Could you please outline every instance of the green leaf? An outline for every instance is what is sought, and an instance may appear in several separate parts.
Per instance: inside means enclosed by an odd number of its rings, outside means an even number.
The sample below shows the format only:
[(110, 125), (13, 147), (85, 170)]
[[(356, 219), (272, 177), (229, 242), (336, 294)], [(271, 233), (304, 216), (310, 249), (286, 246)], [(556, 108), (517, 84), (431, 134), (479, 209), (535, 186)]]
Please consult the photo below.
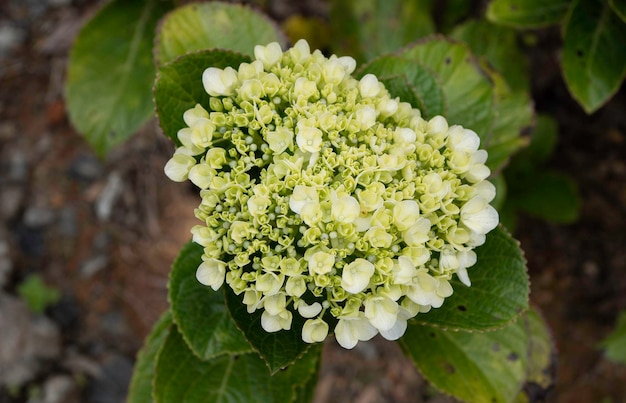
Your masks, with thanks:
[(487, 18), (493, 22), (518, 28), (538, 28), (561, 23), (572, 0), (494, 0), (489, 5), (487, 11)]
[(609, 0), (609, 4), (613, 10), (622, 20), (622, 21), (626, 23), (626, 3), (622, 0)]
[(529, 171), (546, 163), (552, 154), (557, 143), (558, 137), (558, 124), (554, 118), (548, 115), (538, 115), (536, 125), (532, 133), (529, 146), (516, 155), (511, 162), (511, 171)]
[(438, 9), (437, 11), (439, 15), (438, 24), (440, 28), (440, 32), (447, 33), (468, 16), (472, 10), (472, 3), (466, 0), (447, 0), (439, 3), (443, 3), (443, 10)]
[(552, 222), (563, 223), (571, 223), (577, 220), (580, 207), (580, 200), (576, 183), (570, 176), (558, 172), (550, 171), (537, 172), (524, 178), (522, 183), (516, 184), (518, 190), (511, 195), (513, 205), (522, 210), (532, 215)]
[(554, 384), (556, 376), (555, 372), (556, 368), (556, 349), (549, 329), (545, 321), (536, 309), (530, 309), (521, 319), (525, 327), (528, 338), (528, 354), (526, 376), (523, 393), (527, 397), (527, 401), (547, 401), (546, 396)]
[(509, 28), (492, 24), (484, 20), (472, 20), (458, 26), (451, 32), (450, 36), (467, 44), (475, 55), (486, 59), (493, 68), (503, 76), (512, 92), (523, 91), (528, 91), (529, 87), (528, 70), (528, 62), (518, 46), (517, 32)]
[(449, 281), (454, 290), (453, 295), (446, 299), (442, 307), (432, 310), (426, 314), (419, 314), (411, 321), (415, 323), (434, 325), (438, 327), (455, 330), (479, 330), (492, 329), (506, 324), (528, 308), (529, 283), (523, 255), (518, 243), (503, 228), (499, 227), (488, 233), (485, 244), (475, 249), (477, 256), (477, 263), (467, 270), (472, 283), (471, 287), (464, 286), (458, 279), (454, 278)]
[(408, 326), (406, 333), (400, 342), (404, 350), (424, 376), (438, 388), (460, 399), (472, 402), (511, 402), (518, 394), (524, 381), (526, 374), (528, 347), (528, 339), (522, 321), (518, 321), (504, 328), (484, 333), (456, 332), (447, 331), (413, 323)]
[(360, 62), (394, 51), (420, 38), (433, 33), (435, 29), (431, 14), (433, 0), (417, 0), (413, 1), (393, 0), (333, 0), (331, 4), (330, 24), (336, 47), (333, 51), (342, 54), (348, 54), (353, 56)]
[(236, 354), (253, 351), (241, 332), (237, 328), (226, 307), (223, 290), (215, 292), (210, 288), (199, 283), (195, 275), (196, 271), (202, 260), (203, 248), (199, 245), (189, 241), (183, 248), (173, 266), (169, 283), (169, 298), (174, 321), (178, 326), (180, 332), (192, 351), (200, 358), (205, 360), (220, 354)]
[(53, 305), (61, 299), (61, 292), (56, 288), (46, 285), (40, 275), (34, 274), (29, 276), (18, 286), (17, 291), (20, 297), (24, 300), (31, 311), (35, 313), (43, 313), (47, 307)]
[(159, 69), (154, 89), (154, 95), (157, 113), (161, 127), (166, 135), (173, 140), (176, 144), (180, 144), (176, 136), (179, 129), (186, 127), (183, 118), (183, 113), (199, 103), (208, 109), (209, 96), (204, 89), (202, 81), (202, 73), (209, 67), (224, 68), (228, 66), (237, 66), (242, 63), (251, 61), (249, 57), (229, 51), (221, 50), (210, 50), (208, 51), (201, 51), (183, 56), (170, 63), (163, 66)]
[(532, 101), (527, 93), (521, 91), (515, 92), (511, 92), (501, 76), (493, 71), (490, 75), (494, 83), (496, 100), (495, 107), (496, 116), (490, 137), (486, 139), (480, 146), (488, 151), (488, 159), (486, 164), (492, 171), (496, 171), (504, 166), (508, 161), (510, 156), (527, 144), (527, 139), (521, 135), (530, 130), (535, 116)]
[(247, 402), (282, 403), (294, 401), (296, 397), (296, 390), (307, 384), (311, 378), (315, 376), (320, 354), (320, 348), (314, 348), (295, 364), (275, 375), (271, 376), (264, 362), (254, 353), (235, 355), (226, 354), (204, 361), (192, 354), (174, 325), (157, 359), (154, 396), (157, 403), (208, 403), (217, 402), (224, 403)]
[(126, 140), (146, 122), (153, 114), (152, 100), (150, 91), (154, 80), (155, 70), (152, 60), (152, 48), (155, 28), (158, 20), (169, 8), (169, 2), (154, 0), (114, 0), (109, 3), (92, 19), (82, 28), (70, 52), (65, 95), (70, 120), (79, 132), (84, 135), (99, 156), (104, 157), (112, 147)]
[(570, 92), (587, 113), (591, 113), (597, 110), (611, 98), (619, 89), (626, 74), (626, 53), (622, 47), (626, 41), (626, 24), (616, 15), (606, 1), (596, 0), (574, 0), (564, 27), (564, 42), (562, 60), (562, 67), (565, 80)]
[(296, 362), (311, 346), (302, 340), (302, 330), (305, 320), (298, 314), (294, 314), (290, 330), (283, 330), (271, 333), (266, 332), (261, 326), (261, 317), (263, 310), (259, 309), (251, 314), (247, 312), (247, 308), (243, 301), (243, 295), (237, 296), (229, 287), (225, 287), (226, 299), (226, 303), (234, 320), (254, 349), (265, 361), (272, 374)]
[(392, 96), (399, 97), (402, 101), (410, 103), (421, 111), (423, 116), (427, 119), (439, 115), (445, 115), (445, 103), (443, 90), (435, 75), (426, 67), (412, 60), (393, 55), (385, 55), (363, 66), (357, 73), (358, 79), (369, 73), (376, 75), (379, 80), (384, 83)]
[(172, 322), (170, 311), (166, 311), (154, 325), (143, 346), (138, 353), (131, 381), (127, 403), (152, 403), (153, 381), (155, 374), (156, 360), (158, 353), (164, 344), (165, 340), (169, 333)]
[(246, 6), (216, 2), (194, 3), (178, 8), (167, 15), (161, 24), (155, 47), (155, 55), (159, 64), (164, 64), (190, 52), (219, 48), (236, 52), (253, 57), (255, 45), (265, 45), (271, 42), (278, 42), (285, 48), (285, 38), (276, 25), (264, 15)]
[(494, 119), (494, 95), (493, 88), (488, 75), (479, 64), (466, 45), (454, 42), (442, 37), (431, 37), (404, 50), (398, 55), (412, 62), (422, 65), (434, 74), (441, 86), (446, 103), (445, 116), (450, 124), (460, 124), (475, 131), (483, 142), (488, 138)]
[(615, 328), (611, 334), (607, 338), (602, 341), (601, 345), (604, 349), (605, 356), (612, 361), (626, 365), (626, 311), (622, 311), (619, 315)]

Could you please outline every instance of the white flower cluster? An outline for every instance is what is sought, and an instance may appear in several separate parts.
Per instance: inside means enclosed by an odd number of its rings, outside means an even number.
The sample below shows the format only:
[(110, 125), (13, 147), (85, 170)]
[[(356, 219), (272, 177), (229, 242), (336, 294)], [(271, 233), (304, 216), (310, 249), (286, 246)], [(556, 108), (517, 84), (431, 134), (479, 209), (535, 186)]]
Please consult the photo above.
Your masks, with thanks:
[(331, 329), (340, 345), (349, 349), (379, 333), (387, 339), (398, 339), (405, 331), (408, 319), (442, 305), (453, 290), (449, 282), (454, 274), (469, 287), (468, 268), (477, 261), (473, 248), (484, 243), (486, 233), (498, 225), (498, 213), (489, 204), (495, 196), (495, 187), (485, 180), (491, 172), (485, 165), (487, 153), (479, 148), (479, 138), (473, 131), (449, 124), (440, 115), (427, 121), (411, 105), (392, 97), (374, 75), (368, 74), (359, 80), (351, 76), (357, 63), (351, 57), (324, 57), (319, 51), (311, 52), (306, 41), (300, 41), (284, 53), (277, 43), (255, 47), (255, 61), (232, 68), (207, 68), (201, 79), (211, 102), (184, 112), (186, 127), (177, 132), (181, 145), (164, 169), (173, 181), (190, 180), (199, 187), (202, 200), (195, 213), (203, 224), (192, 228), (193, 240), (204, 247), (203, 261), (197, 270), (197, 280), (217, 291), (225, 282), (243, 301), (250, 313), (262, 308), (261, 325), (269, 333), (291, 328), (293, 314), (306, 318), (301, 337), (308, 343), (324, 341)]

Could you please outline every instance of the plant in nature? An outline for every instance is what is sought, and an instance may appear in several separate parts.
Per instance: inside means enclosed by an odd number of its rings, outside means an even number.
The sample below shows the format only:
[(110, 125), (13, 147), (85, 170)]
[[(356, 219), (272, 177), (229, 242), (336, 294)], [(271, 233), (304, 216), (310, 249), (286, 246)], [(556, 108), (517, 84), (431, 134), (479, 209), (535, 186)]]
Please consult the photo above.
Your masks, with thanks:
[[(515, 45), (516, 32), (481, 20), (461, 23), (468, 8), (449, 0), (442, 22), (449, 36), (434, 35), (433, 1), (333, 1), (329, 28), (338, 42), (322, 44), (328, 53), (312, 48), (306, 38), (285, 38), (278, 26), (261, 14), (243, 6), (215, 2), (193, 3), (180, 7), (159, 0), (111, 1), (82, 30), (71, 53), (66, 94), (72, 120), (103, 157), (149, 118), (151, 82), (159, 125), (177, 147), (163, 171), (174, 182), (192, 181), (201, 199), (195, 213), (199, 224), (190, 229), (192, 239), (174, 262), (169, 281), (169, 309), (154, 327), (138, 357), (128, 402), (312, 401), (323, 342), (336, 342), (348, 350), (378, 335), (397, 342), (423, 375), (438, 389), (465, 401), (526, 401), (525, 385), (534, 384), (544, 391), (550, 388), (553, 347), (545, 322), (528, 301), (529, 286), (523, 254), (518, 243), (499, 222), (530, 203), (511, 204), (504, 194), (514, 195), (519, 174), (507, 174), (506, 164), (538, 167), (545, 159), (534, 158), (543, 124), (534, 131), (531, 142), (519, 133), (532, 131), (534, 117), (523, 56)], [(312, 32), (306, 20), (290, 19), (289, 32)], [(391, 31), (381, 41), (378, 33), (392, 21), (400, 21), (401, 29)], [(486, 29), (503, 42), (481, 40)], [(91, 104), (83, 102), (87, 93), (102, 92)], [(526, 146), (531, 156), (525, 159), (519, 151)], [(119, 74), (102, 73), (103, 64)], [(114, 20), (122, 14), (133, 23)], [(106, 53), (113, 46), (120, 54)]]
[(563, 47), (561, 57), (561, 65), (564, 79), (571, 94), (587, 113), (595, 112), (602, 106), (618, 91), (626, 76), (626, 53), (621, 45), (626, 41), (626, 2), (618, 0), (559, 0), (549, 1), (527, 0), (520, 1), (510, 0), (491, 0), (487, 12), (487, 18), (494, 23), (521, 29), (531, 29), (560, 24), (563, 38)]
[(17, 291), (20, 296), (26, 303), (31, 311), (35, 313), (43, 313), (46, 308), (58, 302), (62, 296), (58, 289), (46, 285), (39, 275), (30, 275), (19, 285)]

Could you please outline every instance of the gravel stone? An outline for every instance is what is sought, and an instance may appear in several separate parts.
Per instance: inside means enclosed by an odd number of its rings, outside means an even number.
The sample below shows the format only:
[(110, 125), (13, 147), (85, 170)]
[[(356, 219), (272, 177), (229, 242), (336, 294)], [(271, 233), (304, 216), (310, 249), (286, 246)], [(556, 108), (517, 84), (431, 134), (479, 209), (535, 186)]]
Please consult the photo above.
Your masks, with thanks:
[(42, 368), (42, 363), (46, 360), (54, 360), (60, 356), (61, 348), (60, 334), (54, 322), (43, 316), (34, 316), (28, 309), (24, 302), (6, 294), (0, 294), (0, 329), (2, 329), (2, 343), (0, 343), (0, 386), (21, 385), (35, 378)]

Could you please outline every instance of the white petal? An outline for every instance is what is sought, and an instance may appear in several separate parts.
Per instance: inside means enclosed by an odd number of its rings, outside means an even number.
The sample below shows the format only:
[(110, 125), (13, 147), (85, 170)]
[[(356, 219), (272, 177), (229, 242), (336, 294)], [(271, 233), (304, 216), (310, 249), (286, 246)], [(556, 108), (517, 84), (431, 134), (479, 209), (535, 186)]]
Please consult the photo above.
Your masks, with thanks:
[(456, 274), (460, 281), (465, 285), (469, 287), (471, 286), (471, 282), (468, 275), (466, 267), (462, 267), (457, 270)]
[(374, 273), (375, 269), (374, 265), (366, 259), (358, 258), (343, 268), (341, 284), (342, 288), (352, 294), (357, 294), (366, 288), (369, 284), (370, 279)]
[(350, 324), (351, 321), (347, 319), (339, 319), (334, 331), (336, 340), (343, 348), (350, 349), (354, 348), (359, 341), (357, 335), (353, 331), (352, 327)]
[(302, 331), (302, 339), (307, 343), (311, 343), (320, 342), (324, 341), (327, 336), (329, 327), (328, 328), (328, 324), (321, 319), (316, 319), (314, 320), (310, 319), (305, 322)]
[(498, 212), (483, 199), (479, 197), (475, 197), (466, 203), (461, 209), (461, 222), (471, 230), (480, 234), (486, 234), (497, 226), (499, 221)]
[(382, 297), (374, 297), (372, 298), (366, 299), (364, 303), (365, 307), (364, 313), (366, 318), (370, 321), (371, 325), (380, 331), (383, 330), (389, 330), (394, 326), (397, 320), (398, 310), (398, 304), (390, 298)]
[(322, 308), (321, 304), (317, 302), (314, 303), (310, 305), (308, 305), (303, 301), (301, 300), (300, 304), (298, 306), (298, 311), (302, 317), (307, 318), (312, 318), (316, 316), (321, 312)]
[(216, 259), (208, 259), (201, 263), (196, 272), (196, 277), (199, 282), (204, 285), (210, 286), (213, 290), (217, 290), (221, 287), (224, 282), (225, 276), (225, 272), (226, 264), (223, 262)]
[(379, 330), (380, 334), (387, 340), (397, 340), (404, 335), (407, 328), (407, 321), (398, 319), (392, 328), (385, 330)]
[(375, 97), (379, 93), (380, 89), (379, 82), (375, 75), (371, 74), (367, 74), (362, 77), (359, 83), (359, 90), (363, 98), (368, 98)]

